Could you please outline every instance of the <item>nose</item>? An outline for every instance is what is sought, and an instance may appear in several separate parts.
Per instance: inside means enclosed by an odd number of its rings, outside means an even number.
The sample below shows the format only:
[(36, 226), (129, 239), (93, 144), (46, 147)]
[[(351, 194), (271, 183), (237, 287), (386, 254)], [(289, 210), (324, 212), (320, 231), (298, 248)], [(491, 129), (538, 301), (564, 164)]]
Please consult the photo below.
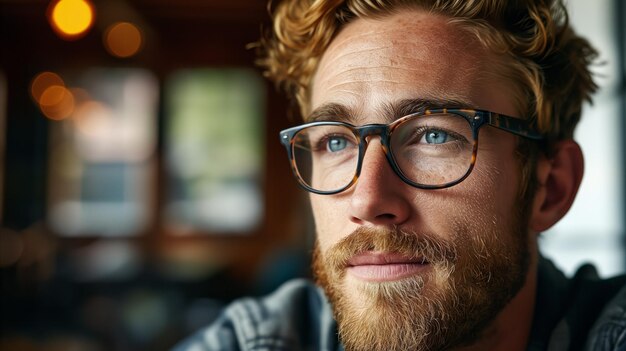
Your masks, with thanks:
[(361, 170), (358, 180), (351, 190), (350, 209), (350, 220), (355, 223), (361, 225), (389, 226), (401, 224), (408, 220), (411, 214), (411, 203), (408, 196), (408, 185), (403, 182), (393, 170), (387, 160), (379, 138), (371, 138), (365, 153)]

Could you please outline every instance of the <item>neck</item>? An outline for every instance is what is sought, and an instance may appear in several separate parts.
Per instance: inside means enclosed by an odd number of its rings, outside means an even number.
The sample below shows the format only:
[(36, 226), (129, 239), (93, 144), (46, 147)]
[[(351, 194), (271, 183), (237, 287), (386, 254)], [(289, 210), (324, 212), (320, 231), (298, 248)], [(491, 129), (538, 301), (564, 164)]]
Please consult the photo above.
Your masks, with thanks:
[(527, 346), (532, 324), (536, 294), (537, 280), (538, 258), (536, 246), (531, 254), (531, 260), (524, 285), (511, 301), (500, 313), (496, 318), (484, 332), (482, 338), (474, 344), (460, 348), (456, 351), (525, 351)]

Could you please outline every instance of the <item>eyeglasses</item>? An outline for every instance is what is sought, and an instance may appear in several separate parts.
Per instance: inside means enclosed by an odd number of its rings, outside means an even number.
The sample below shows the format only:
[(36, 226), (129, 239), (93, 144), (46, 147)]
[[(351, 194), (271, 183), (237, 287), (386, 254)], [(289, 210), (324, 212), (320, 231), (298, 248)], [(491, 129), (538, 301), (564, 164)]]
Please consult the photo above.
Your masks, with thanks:
[(312, 122), (280, 131), (281, 142), (286, 148), (293, 172), (301, 186), (308, 191), (318, 194), (334, 194), (342, 192), (355, 184), (360, 174), (368, 141), (367, 137), (378, 135), (387, 159), (395, 173), (406, 183), (418, 188), (427, 189), (439, 189), (456, 185), (469, 176), (476, 161), (479, 130), (483, 125), (489, 125), (525, 138), (539, 140), (543, 137), (530, 127), (529, 123), (525, 120), (488, 111), (467, 109), (443, 109), (426, 110), (405, 116), (389, 124), (369, 124), (358, 126), (341, 122)]

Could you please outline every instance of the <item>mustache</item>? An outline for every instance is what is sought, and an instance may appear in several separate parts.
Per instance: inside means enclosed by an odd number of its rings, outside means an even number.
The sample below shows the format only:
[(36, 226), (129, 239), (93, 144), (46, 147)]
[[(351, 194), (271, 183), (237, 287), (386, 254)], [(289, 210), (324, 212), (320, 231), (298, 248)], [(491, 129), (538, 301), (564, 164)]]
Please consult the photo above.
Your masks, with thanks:
[(359, 227), (328, 250), (323, 256), (327, 266), (335, 270), (344, 270), (348, 265), (348, 261), (356, 255), (370, 251), (397, 253), (412, 259), (420, 259), (430, 264), (442, 264), (451, 265), (455, 264), (458, 258), (458, 250), (454, 240), (446, 240), (429, 233), (421, 233), (404, 230), (396, 227), (388, 228)]

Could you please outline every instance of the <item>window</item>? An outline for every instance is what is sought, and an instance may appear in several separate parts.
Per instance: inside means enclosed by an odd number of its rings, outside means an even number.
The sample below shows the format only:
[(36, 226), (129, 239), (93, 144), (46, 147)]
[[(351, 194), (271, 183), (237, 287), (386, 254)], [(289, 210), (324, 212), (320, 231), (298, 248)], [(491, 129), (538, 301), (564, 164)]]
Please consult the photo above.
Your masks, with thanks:
[(245, 233), (255, 229), (262, 222), (263, 212), (262, 178), (264, 171), (264, 87), (258, 74), (250, 70), (238, 69), (195, 69), (179, 71), (172, 75), (165, 86), (166, 119), (166, 148), (165, 152), (167, 181), (167, 192), (165, 210), (168, 228), (175, 233), (205, 232), (214, 233)]
[(135, 69), (102, 69), (66, 75), (66, 84), (72, 94), (73, 108), (68, 117), (51, 123), (49, 206), (49, 220), (51, 227), (61, 235), (69, 236), (84, 235), (102, 235), (106, 236), (135, 235), (147, 225), (149, 218), (149, 208), (152, 178), (151, 174), (156, 142), (156, 111), (158, 99), (158, 85), (154, 76), (145, 70)]

